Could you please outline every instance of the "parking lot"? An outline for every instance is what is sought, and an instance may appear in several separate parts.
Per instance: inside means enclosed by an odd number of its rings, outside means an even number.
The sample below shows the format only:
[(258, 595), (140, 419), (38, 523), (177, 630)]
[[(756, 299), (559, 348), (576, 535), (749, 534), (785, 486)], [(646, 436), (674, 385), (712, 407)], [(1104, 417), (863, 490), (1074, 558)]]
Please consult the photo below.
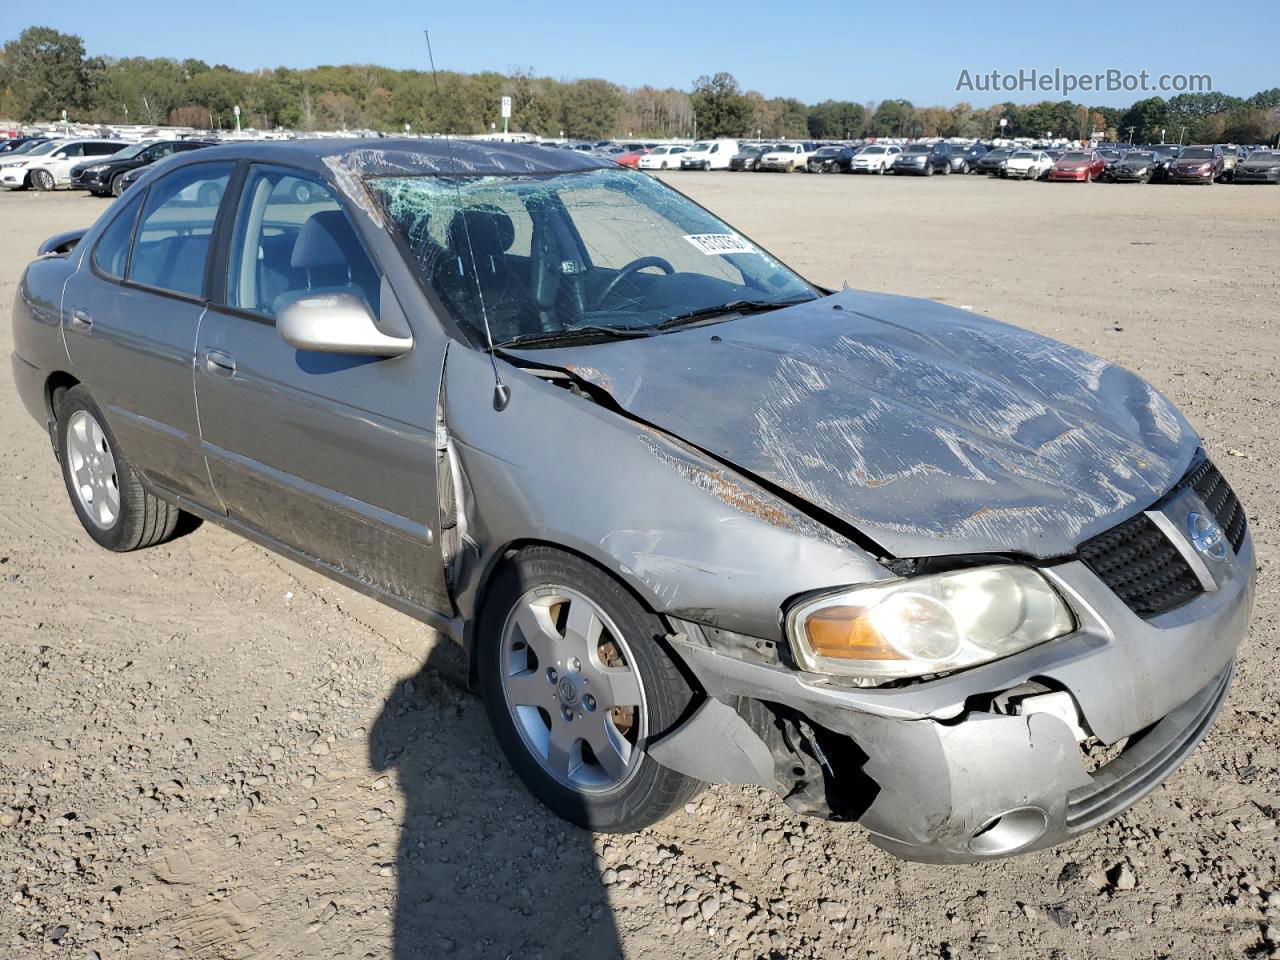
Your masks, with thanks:
[[(77, 525), (43, 431), (18, 407), (7, 362), (0, 372), (0, 698), (10, 705), (0, 726), (0, 940), (6, 955), (120, 958), (537, 957), (1227, 958), (1280, 956), (1280, 627), (1275, 575), (1280, 507), (1280, 272), (1280, 188), (1017, 182), (971, 176), (916, 178), (672, 172), (660, 175), (817, 283), (907, 294), (972, 309), (1058, 338), (1138, 371), (1188, 415), (1247, 508), (1259, 561), (1258, 604), (1228, 703), (1207, 741), (1167, 783), (1123, 818), (1057, 849), (988, 865), (937, 867), (898, 861), (869, 845), (856, 825), (806, 821), (770, 794), (747, 788), (710, 788), (686, 811), (635, 837), (595, 837), (566, 826), (531, 799), (506, 766), (477, 701), (457, 687), (458, 660), (419, 624), (209, 524), (156, 549), (115, 556), (94, 546)], [(22, 268), (45, 236), (91, 222), (109, 203), (74, 192), (0, 194), (0, 343), (8, 350), (12, 302)]]

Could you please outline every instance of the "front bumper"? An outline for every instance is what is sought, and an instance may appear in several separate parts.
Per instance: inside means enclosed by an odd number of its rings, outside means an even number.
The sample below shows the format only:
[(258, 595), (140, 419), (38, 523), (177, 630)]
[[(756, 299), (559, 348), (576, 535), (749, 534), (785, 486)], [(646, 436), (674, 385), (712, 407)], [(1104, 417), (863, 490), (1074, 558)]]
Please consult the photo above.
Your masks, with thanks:
[(101, 191), (107, 189), (107, 185), (103, 180), (103, 175), (99, 172), (87, 173), (73, 174), (70, 180), (69, 185), (71, 189), (84, 189), (92, 191)]
[(1054, 170), (1049, 171), (1049, 179), (1055, 181), (1082, 182), (1088, 179), (1089, 174), (1088, 171), (1072, 172)]
[(1280, 183), (1280, 168), (1272, 168), (1264, 170), (1252, 170), (1237, 168), (1232, 182), (1239, 183)]
[[(745, 697), (792, 708), (830, 731), (851, 738), (867, 756), (861, 768), (875, 791), (859, 819), (877, 845), (907, 859), (934, 862), (969, 862), (1049, 847), (1094, 827), (1127, 809), (1171, 774), (1205, 736), (1226, 695), (1237, 650), (1246, 632), (1254, 593), (1255, 561), (1251, 537), (1247, 535), (1237, 556), (1239, 573), (1217, 590), (1149, 621), (1137, 616), (1079, 560), (1043, 569), (1076, 610), (1080, 625), (1075, 633), (998, 662), (906, 687), (862, 689), (835, 684), (828, 678), (739, 659), (687, 638), (672, 643), (710, 695), (726, 703)], [(1071, 695), (1081, 724), (1105, 745), (1131, 738), (1117, 758), (1090, 773), (1071, 725), (1051, 714), (1010, 715), (979, 704), (1032, 679)]]
[(896, 174), (926, 175), (928, 164), (902, 164), (894, 163), (888, 168)]
[(1205, 173), (1179, 171), (1174, 169), (1169, 169), (1167, 176), (1168, 182), (1179, 183), (1210, 183), (1216, 178), (1217, 174), (1212, 170)]

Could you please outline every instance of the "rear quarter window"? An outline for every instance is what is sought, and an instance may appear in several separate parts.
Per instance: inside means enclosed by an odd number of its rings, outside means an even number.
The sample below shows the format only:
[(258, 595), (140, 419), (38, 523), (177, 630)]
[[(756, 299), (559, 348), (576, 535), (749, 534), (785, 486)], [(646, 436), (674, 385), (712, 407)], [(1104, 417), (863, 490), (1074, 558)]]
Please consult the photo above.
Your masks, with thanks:
[(135, 195), (129, 199), (116, 214), (101, 235), (93, 250), (92, 261), (95, 268), (102, 274), (117, 281), (124, 277), (127, 263), (130, 243), (141, 204), (141, 195)]

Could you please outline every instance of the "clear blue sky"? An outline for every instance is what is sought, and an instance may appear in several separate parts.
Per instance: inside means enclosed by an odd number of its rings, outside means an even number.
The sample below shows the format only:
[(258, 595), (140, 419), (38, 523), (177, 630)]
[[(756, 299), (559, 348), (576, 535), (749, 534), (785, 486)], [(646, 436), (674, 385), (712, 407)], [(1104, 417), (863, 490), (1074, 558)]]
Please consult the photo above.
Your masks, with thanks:
[[(687, 0), (681, 3), (481, 0), (477, 2), (427, 3), (381, 0), (360, 3), (313, 0), (241, 0), (109, 4), (72, 0), (35, 4), (14, 0), (0, 4), (0, 41), (9, 39), (35, 23), (82, 35), (90, 55), (194, 57), (243, 69), (370, 62), (397, 68), (426, 66), (422, 27), (430, 27), (438, 67), (470, 72), (530, 67), (539, 74), (562, 78), (599, 76), (630, 87), (646, 83), (687, 89), (699, 74), (728, 69), (745, 88), (811, 102), (828, 98), (863, 101), (905, 96), (917, 105), (1063, 99), (1060, 94), (958, 92), (954, 89), (961, 70), (1014, 72), (1023, 67), (1086, 73), (1113, 68), (1129, 72), (1210, 74), (1214, 89), (1241, 97), (1279, 84), (1280, 1), (1230, 2), (997, 2), (797, 2), (793, 0)], [(1073, 93), (1069, 98), (1094, 105), (1125, 105), (1144, 93)]]

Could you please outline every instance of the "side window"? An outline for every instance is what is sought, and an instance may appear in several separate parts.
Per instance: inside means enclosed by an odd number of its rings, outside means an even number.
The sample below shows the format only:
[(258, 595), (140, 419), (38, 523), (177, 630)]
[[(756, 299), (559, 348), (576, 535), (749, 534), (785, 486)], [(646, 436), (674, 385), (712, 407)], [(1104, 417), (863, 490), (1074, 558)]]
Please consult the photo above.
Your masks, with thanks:
[(84, 156), (104, 156), (113, 154), (119, 151), (125, 145), (118, 143), (91, 143), (85, 145)]
[(141, 205), (141, 194), (135, 194), (124, 205), (101, 235), (93, 251), (93, 264), (102, 273), (110, 278), (119, 280), (124, 277), (130, 242)]
[(129, 265), (127, 277), (130, 281), (197, 298), (203, 297), (205, 267), (215, 220), (233, 166), (228, 161), (183, 167), (156, 181), (149, 190)]
[(359, 237), (328, 185), (308, 175), (287, 169), (255, 166), (245, 182), (228, 257), (227, 305), (274, 319), (281, 297), (311, 290), (353, 293), (362, 296), (376, 316), (379, 306), (380, 278)]
[(159, 143), (152, 147), (147, 152), (148, 159), (154, 161), (171, 155), (174, 151), (174, 145), (170, 143)]

